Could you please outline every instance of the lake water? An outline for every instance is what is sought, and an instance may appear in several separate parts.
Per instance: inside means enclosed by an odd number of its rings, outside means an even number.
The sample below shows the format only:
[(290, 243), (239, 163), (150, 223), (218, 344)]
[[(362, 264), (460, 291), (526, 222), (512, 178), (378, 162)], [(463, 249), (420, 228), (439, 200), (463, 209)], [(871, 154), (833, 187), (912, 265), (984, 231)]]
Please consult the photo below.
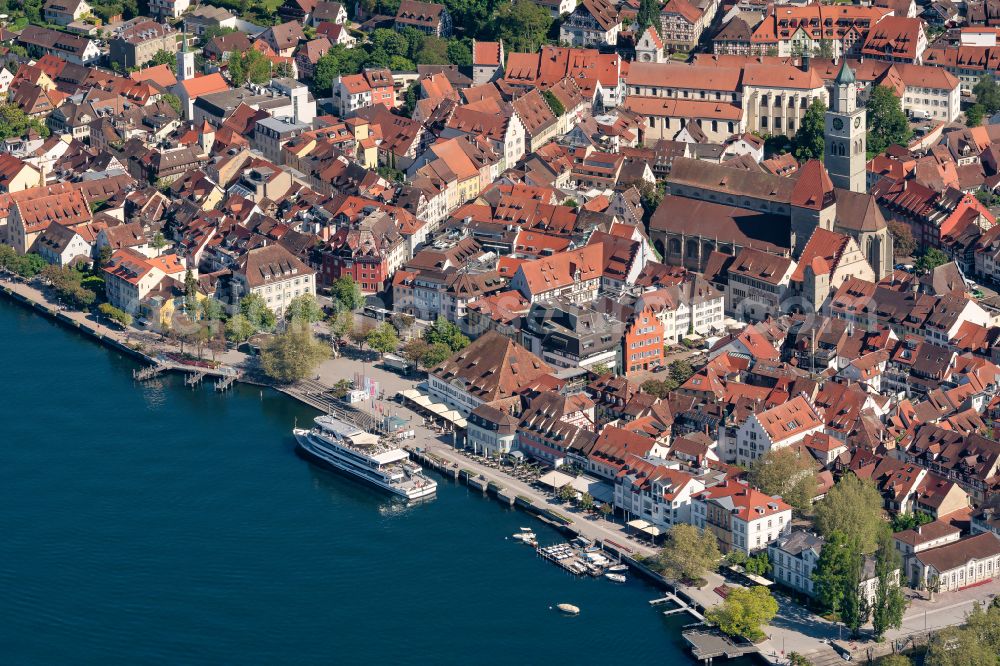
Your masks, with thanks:
[[(434, 502), (403, 509), (375, 490), (310, 466), (294, 454), (290, 428), (315, 414), (282, 395), (245, 386), (218, 396), (209, 385), (191, 390), (176, 376), (137, 385), (131, 378), (134, 363), (9, 301), (0, 300), (0, 364), (6, 379), (0, 411), (0, 661), (6, 664), (200, 664), (357, 663), (413, 664), (612, 663), (618, 660), (693, 663), (683, 655), (678, 629), (691, 620), (684, 615), (667, 618), (647, 603), (658, 591), (632, 577), (626, 585), (569, 576), (508, 537), (524, 524), (535, 528), (544, 544), (562, 540), (556, 532), (520, 513), (442, 479)], [(578, 618), (563, 617), (549, 608), (563, 601), (582, 607)]]

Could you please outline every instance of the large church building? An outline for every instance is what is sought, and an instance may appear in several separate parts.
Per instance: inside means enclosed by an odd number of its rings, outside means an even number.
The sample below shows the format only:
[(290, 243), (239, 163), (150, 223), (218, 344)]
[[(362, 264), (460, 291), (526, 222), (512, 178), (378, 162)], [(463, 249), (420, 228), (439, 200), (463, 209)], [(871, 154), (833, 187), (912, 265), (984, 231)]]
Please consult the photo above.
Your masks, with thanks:
[(893, 271), (892, 236), (873, 196), (866, 192), (866, 129), (864, 108), (856, 104), (855, 75), (845, 62), (837, 77), (825, 121), (825, 162), (808, 161), (795, 175), (785, 177), (687, 158), (675, 158), (668, 181), (669, 190), (650, 221), (650, 237), (665, 263), (703, 272), (712, 251), (733, 255), (748, 247), (798, 259), (817, 227), (852, 237), (879, 279)]

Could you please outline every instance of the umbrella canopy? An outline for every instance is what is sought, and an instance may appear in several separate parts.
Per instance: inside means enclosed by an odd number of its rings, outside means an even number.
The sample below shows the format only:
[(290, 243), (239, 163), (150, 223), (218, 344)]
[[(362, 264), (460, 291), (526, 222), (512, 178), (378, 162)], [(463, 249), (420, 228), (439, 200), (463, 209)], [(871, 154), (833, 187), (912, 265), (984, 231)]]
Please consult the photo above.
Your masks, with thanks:
[(651, 526), (651, 524), (644, 520), (640, 519), (635, 519), (627, 523), (628, 526), (638, 530), (643, 530), (646, 528)]

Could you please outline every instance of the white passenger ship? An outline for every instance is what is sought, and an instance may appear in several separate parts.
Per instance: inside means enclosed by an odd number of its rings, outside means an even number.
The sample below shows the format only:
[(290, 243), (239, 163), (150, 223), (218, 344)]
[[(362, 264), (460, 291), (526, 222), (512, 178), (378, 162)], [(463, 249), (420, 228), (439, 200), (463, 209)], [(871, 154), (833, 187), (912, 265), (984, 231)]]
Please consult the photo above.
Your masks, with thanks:
[(436, 491), (436, 482), (425, 475), (421, 467), (409, 460), (409, 453), (394, 445), (381, 442), (377, 436), (328, 415), (315, 418), (313, 429), (308, 430), (299, 428), (293, 430), (300, 453), (319, 464), (352, 475), (408, 500), (415, 500), (432, 496)]

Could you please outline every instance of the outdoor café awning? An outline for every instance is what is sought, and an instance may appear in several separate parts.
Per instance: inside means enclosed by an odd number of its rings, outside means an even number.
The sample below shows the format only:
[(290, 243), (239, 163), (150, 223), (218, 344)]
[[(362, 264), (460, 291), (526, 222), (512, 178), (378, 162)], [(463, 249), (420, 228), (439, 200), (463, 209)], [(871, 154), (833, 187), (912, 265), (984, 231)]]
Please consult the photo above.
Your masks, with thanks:
[(463, 418), (459, 418), (453, 422), (456, 428), (463, 429), (467, 428), (467, 420)]
[(646, 528), (651, 527), (651, 524), (646, 521), (642, 519), (635, 519), (627, 523), (628, 526), (638, 530), (643, 530)]
[(399, 395), (406, 399), (415, 400), (422, 395), (418, 390), (410, 388), (412, 389), (406, 389), (398, 392), (398, 396)]
[(431, 403), (431, 399), (427, 396), (422, 394), (418, 394), (417, 396), (411, 399), (413, 403), (421, 407), (427, 408)]
[(456, 422), (462, 418), (461, 414), (455, 410), (448, 410), (448, 411), (441, 413), (440, 416), (445, 419), (452, 422)]
[(442, 415), (450, 410), (448, 408), (446, 405), (439, 403), (430, 403), (425, 406), (427, 410), (434, 413), (438, 415)]
[(646, 533), (653, 537), (660, 536), (661, 532), (660, 528), (654, 525), (650, 525), (640, 530)]
[(553, 470), (539, 477), (538, 482), (543, 485), (555, 489), (560, 488), (572, 482), (574, 477), (558, 471)]

